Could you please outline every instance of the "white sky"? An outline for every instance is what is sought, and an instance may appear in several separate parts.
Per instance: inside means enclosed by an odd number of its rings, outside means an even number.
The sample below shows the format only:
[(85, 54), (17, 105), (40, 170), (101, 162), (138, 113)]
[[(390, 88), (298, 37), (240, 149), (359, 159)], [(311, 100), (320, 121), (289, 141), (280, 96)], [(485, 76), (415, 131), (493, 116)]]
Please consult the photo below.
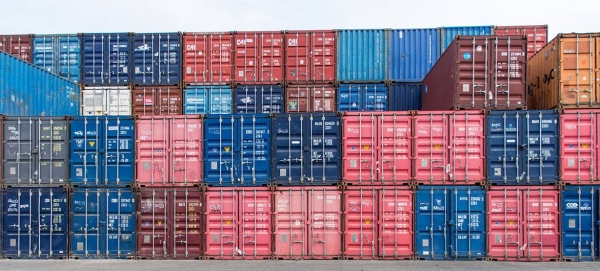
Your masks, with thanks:
[(525, 0), (439, 0), (435, 1), (419, 0), (406, 1), (402, 0), (292, 0), (123, 0), (4, 0), (0, 5), (0, 34), (48, 34), (108, 32), (161, 32), (184, 31), (202, 32), (207, 31), (309, 29), (374, 28), (424, 28), (446, 26), (515, 25), (545, 24), (549, 26), (549, 40), (558, 33), (573, 32), (600, 32), (600, 0), (545, 1)]

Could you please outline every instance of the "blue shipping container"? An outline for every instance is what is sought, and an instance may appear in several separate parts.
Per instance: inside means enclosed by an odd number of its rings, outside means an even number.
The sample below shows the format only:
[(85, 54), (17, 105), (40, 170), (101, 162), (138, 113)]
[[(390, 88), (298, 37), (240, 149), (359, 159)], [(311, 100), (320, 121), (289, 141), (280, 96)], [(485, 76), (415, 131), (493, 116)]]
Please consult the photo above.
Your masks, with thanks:
[(75, 117), (71, 122), (71, 132), (70, 145), (71, 151), (70, 184), (74, 186), (98, 187), (105, 186), (129, 186), (134, 184), (134, 144), (135, 140), (134, 129), (134, 120), (130, 117), (89, 117)]
[(599, 197), (600, 193), (600, 186), (565, 186), (562, 192), (561, 202), (562, 218), (562, 258), (575, 261), (597, 260), (599, 255), (598, 240), (600, 227), (599, 215), (598, 213), (600, 205)]
[(255, 186), (268, 185), (271, 179), (271, 117), (265, 114), (255, 114), (251, 115), (241, 114), (231, 115), (208, 115), (204, 122), (204, 148), (204, 182), (210, 186)]
[(73, 188), (70, 199), (70, 258), (78, 259), (82, 258), (91, 259), (134, 258), (136, 251), (135, 229), (136, 225), (136, 212), (135, 195), (130, 188)]
[(79, 115), (80, 109), (80, 89), (78, 85), (65, 79), (3, 52), (0, 52), (0, 98), (0, 114), (12, 116), (65, 116), (63, 115), (75, 116)]
[(82, 57), (81, 80), (84, 85), (102, 85), (121, 86), (130, 84), (131, 52), (131, 38), (128, 33), (97, 33), (95, 34), (82, 34), (81, 38), (82, 48)]
[(461, 26), (457, 27), (442, 27), (440, 31), (441, 35), (441, 52), (444, 52), (452, 42), (457, 35), (479, 36), (486, 35), (493, 35), (493, 26)]
[(65, 259), (68, 254), (67, 246), (68, 232), (68, 193), (65, 188), (17, 188), (9, 187), (4, 191), (4, 244), (5, 258), (11, 259), (28, 258), (51, 259)]
[(486, 255), (486, 191), (479, 186), (421, 186), (417, 189), (415, 206), (416, 212), (415, 222), (416, 244), (416, 259), (435, 260), (483, 260)]
[(388, 107), (388, 87), (384, 84), (368, 84), (340, 84), (337, 91), (338, 98), (337, 105), (337, 112), (358, 111), (386, 111)]
[(491, 184), (512, 185), (545, 185), (556, 184), (558, 180), (559, 160), (559, 126), (558, 122), (559, 114), (553, 110), (532, 111), (491, 111), (486, 118), (486, 133), (487, 179)]
[(386, 80), (387, 74), (387, 64), (388, 51), (387, 30), (339, 30), (337, 41), (337, 77), (339, 81), (345, 82), (358, 81), (362, 82), (373, 81), (378, 82)]
[(393, 83), (389, 86), (388, 97), (388, 111), (400, 111), (417, 110), (421, 110), (421, 99), (422, 85), (419, 81), (419, 83)]
[(176, 85), (181, 83), (182, 61), (181, 33), (149, 33), (139, 34), (137, 33), (133, 35), (132, 42), (133, 52), (132, 56), (133, 70), (132, 82), (137, 85)]
[(341, 131), (340, 127), (341, 117), (333, 113), (314, 113), (312, 114), (278, 114), (274, 117), (272, 126), (273, 144), (273, 153), (274, 182), (283, 185), (334, 185), (340, 182), (341, 156)]
[(81, 67), (80, 62), (81, 53), (80, 46), (80, 38), (76, 35), (36, 35), (33, 39), (33, 48), (32, 52), (33, 64), (50, 72), (58, 75), (76, 83), (80, 81), (80, 71)]
[(184, 114), (232, 114), (232, 90), (230, 86), (216, 86), (208, 85), (206, 86), (187, 86), (184, 90)]
[(435, 28), (430, 29), (409, 29), (391, 30), (389, 34), (389, 71), (388, 80), (407, 82), (420, 82), (427, 74), (440, 57), (440, 31)]
[(245, 86), (238, 86), (234, 92), (234, 112), (239, 114), (280, 113), (284, 111), (284, 89), (279, 85), (247, 85)]

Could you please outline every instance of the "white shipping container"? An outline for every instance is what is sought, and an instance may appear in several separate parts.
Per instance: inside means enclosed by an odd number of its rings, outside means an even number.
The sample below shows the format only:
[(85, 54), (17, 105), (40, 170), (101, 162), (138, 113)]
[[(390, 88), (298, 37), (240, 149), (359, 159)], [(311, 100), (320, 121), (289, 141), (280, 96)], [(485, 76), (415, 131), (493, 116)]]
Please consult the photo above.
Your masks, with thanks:
[(87, 116), (97, 116), (101, 115), (118, 116), (131, 115), (132, 104), (131, 101), (131, 88), (124, 86), (122, 87), (85, 87), (82, 92), (82, 115)]

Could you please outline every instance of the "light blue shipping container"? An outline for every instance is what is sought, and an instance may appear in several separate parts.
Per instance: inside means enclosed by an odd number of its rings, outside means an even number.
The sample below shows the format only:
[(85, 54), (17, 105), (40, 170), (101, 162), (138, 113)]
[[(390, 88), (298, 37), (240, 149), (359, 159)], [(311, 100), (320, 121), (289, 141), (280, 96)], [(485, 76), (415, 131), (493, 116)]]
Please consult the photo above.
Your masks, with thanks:
[(376, 84), (371, 84), (365, 83), (363, 84), (340, 84), (337, 91), (338, 99), (337, 105), (338, 107), (338, 112), (360, 111), (386, 111), (388, 103), (387, 100), (388, 88), (384, 83)]
[(493, 26), (460, 26), (458, 27), (442, 27), (440, 31), (441, 35), (441, 52), (445, 51), (457, 35), (479, 36), (486, 35), (493, 35)]
[(432, 28), (430, 29), (407, 29), (391, 30), (389, 33), (389, 69), (388, 80), (407, 82), (420, 82), (438, 60), (440, 56), (440, 29)]
[(232, 88), (229, 86), (215, 86), (209, 85), (207, 86), (189, 86), (184, 89), (184, 114), (232, 114)]
[(388, 53), (387, 30), (339, 30), (337, 41), (337, 77), (339, 81), (344, 82), (358, 81), (361, 82), (378, 82), (386, 80), (387, 74), (387, 61)]
[(64, 78), (58, 76), (3, 52), (0, 52), (0, 98), (0, 114), (12, 116), (38, 116), (42, 115), (49, 116), (78, 116), (80, 109), (80, 87), (76, 84)]
[(393, 111), (421, 110), (422, 89), (422, 85), (419, 81), (418, 83), (393, 83), (389, 86), (388, 97), (388, 111)]
[(80, 71), (81, 67), (80, 63), (81, 55), (80, 38), (76, 35), (36, 35), (33, 40), (33, 48), (32, 52), (33, 64), (50, 72), (58, 75), (76, 83), (80, 81)]

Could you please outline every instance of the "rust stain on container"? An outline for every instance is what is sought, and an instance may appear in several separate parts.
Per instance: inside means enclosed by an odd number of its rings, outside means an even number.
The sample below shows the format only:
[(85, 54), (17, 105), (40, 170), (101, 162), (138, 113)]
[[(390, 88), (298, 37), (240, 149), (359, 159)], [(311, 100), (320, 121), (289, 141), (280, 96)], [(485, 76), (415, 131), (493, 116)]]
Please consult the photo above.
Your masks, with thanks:
[(166, 86), (135, 86), (132, 93), (133, 97), (132, 101), (133, 107), (133, 115), (182, 115), (182, 98), (183, 92), (180, 87)]

